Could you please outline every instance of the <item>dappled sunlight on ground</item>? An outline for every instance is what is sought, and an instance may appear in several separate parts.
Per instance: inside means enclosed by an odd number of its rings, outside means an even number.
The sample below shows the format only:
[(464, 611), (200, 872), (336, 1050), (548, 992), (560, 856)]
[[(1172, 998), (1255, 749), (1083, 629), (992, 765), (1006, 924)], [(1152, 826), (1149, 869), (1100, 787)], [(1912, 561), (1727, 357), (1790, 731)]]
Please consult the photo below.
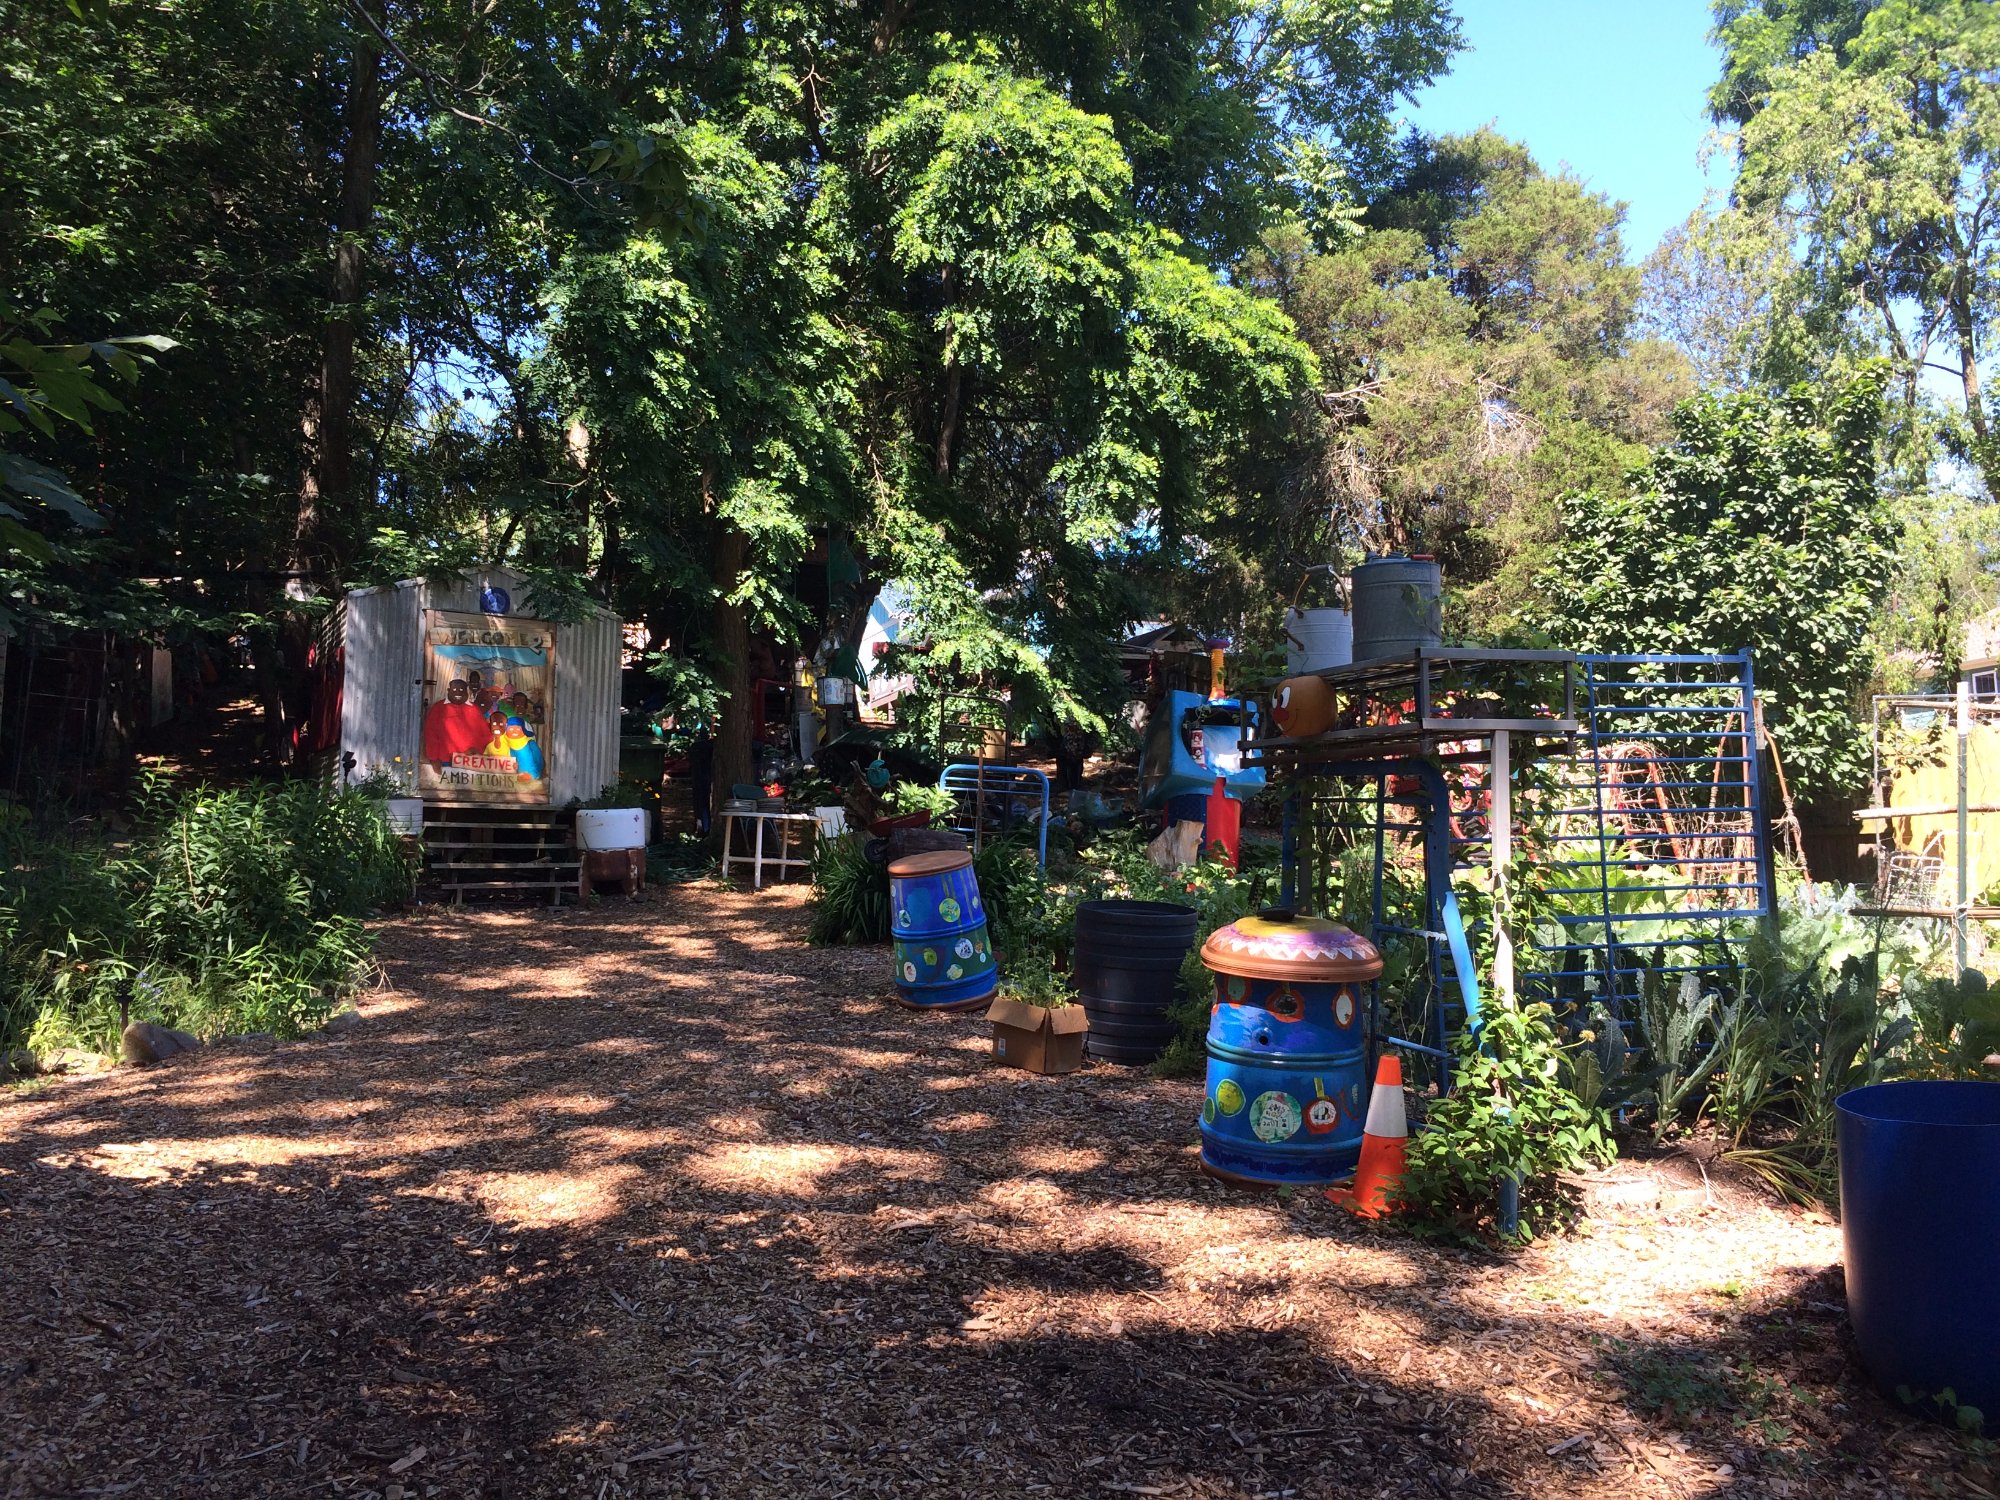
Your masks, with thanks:
[[(747, 894), (693, 884), (586, 911), (428, 909), (381, 930), (390, 987), (365, 998), (354, 1031), (295, 1044), (241, 1043), (0, 1103), (0, 1252), (17, 1355), (0, 1340), (0, 1494), (248, 1495), (569, 1497), (886, 1495), (1541, 1496), (1894, 1494), (1969, 1470), (1947, 1437), (1902, 1421), (1859, 1380), (1844, 1334), (1836, 1227), (1726, 1184), (1681, 1183), (1642, 1212), (1601, 1216), (1586, 1235), (1503, 1258), (1352, 1221), (1312, 1192), (1279, 1197), (1223, 1188), (1196, 1170), (1197, 1086), (1104, 1066), (1053, 1079), (995, 1068), (978, 1019), (908, 1013), (891, 1003), (885, 951), (808, 949), (801, 888)], [(148, 1413), (145, 1447), (129, 1440), (135, 1402)]]
[(626, 1190), (643, 1178), (637, 1168), (609, 1164), (588, 1169), (530, 1173), (448, 1172), (439, 1177), (432, 1191), (455, 1191), (501, 1225), (512, 1229), (591, 1225), (610, 1219), (627, 1205)]
[(765, 1145), (746, 1142), (739, 1144), (720, 1144), (692, 1152), (680, 1166), (690, 1178), (714, 1186), (810, 1201), (824, 1180), (840, 1175), (903, 1181), (925, 1180), (937, 1175), (933, 1159), (920, 1153), (869, 1148), (804, 1145)]

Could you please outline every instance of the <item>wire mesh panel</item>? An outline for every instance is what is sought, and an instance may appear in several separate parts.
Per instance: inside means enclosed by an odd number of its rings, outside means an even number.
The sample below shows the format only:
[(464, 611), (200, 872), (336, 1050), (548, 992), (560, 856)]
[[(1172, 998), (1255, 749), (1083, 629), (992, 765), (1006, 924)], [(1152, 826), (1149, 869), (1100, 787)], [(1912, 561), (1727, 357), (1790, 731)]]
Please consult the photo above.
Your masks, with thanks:
[(1922, 909), (1932, 907), (1947, 898), (1940, 894), (1945, 888), (1945, 862), (1941, 856), (1898, 850), (1878, 858), (1879, 871), (1876, 894), (1878, 904), (1885, 907)]
[(1314, 765), (1293, 783), (1297, 893), (1307, 908), (1338, 916), (1371, 936), (1385, 953), (1376, 1034), (1423, 1048), (1441, 1048), (1464, 1023), (1468, 990), (1447, 938), (1447, 899), (1462, 914), (1473, 968), (1490, 965), (1495, 911), (1505, 903), (1517, 939), (1515, 992), (1580, 1017), (1602, 1004), (1629, 1025), (1648, 986), (1721, 981), (1740, 966), (1744, 940), (1772, 908), (1769, 838), (1762, 807), (1752, 666), (1747, 654), (1579, 657), (1575, 733), (1518, 747), (1508, 794), (1513, 811), (1514, 860), (1499, 879), (1492, 871), (1491, 735), (1432, 736), (1427, 756)]
[(1624, 1016), (1650, 976), (1709, 975), (1736, 969), (1748, 927), (1772, 911), (1769, 845), (1762, 804), (1751, 662), (1746, 654), (1581, 657), (1580, 735), (1574, 752), (1551, 766), (1531, 813), (1546, 875), (1535, 894), (1542, 914), (1519, 978), (1524, 993), (1560, 1002), (1608, 1001)]

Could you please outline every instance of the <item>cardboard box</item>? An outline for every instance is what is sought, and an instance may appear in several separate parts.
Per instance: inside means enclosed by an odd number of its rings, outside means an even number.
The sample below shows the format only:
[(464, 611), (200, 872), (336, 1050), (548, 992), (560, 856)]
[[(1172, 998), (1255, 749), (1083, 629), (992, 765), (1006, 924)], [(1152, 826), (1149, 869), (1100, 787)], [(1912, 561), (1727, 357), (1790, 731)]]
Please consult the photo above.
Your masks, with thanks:
[(1081, 1068), (1084, 1038), (1088, 1030), (1088, 1016), (1081, 1005), (1073, 1004), (1054, 1010), (1003, 998), (994, 1000), (985, 1014), (993, 1023), (993, 1059), (998, 1063), (1044, 1074), (1068, 1073)]

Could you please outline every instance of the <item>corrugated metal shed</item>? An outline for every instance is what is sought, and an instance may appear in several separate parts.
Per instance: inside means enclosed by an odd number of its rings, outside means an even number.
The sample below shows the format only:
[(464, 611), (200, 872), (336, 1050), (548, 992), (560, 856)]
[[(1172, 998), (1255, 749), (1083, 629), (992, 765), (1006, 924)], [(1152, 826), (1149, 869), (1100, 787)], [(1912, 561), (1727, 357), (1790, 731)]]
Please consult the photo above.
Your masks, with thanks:
[[(422, 737), (425, 611), (435, 609), (479, 613), (481, 592), (490, 585), (508, 591), (518, 613), (525, 613), (526, 579), (509, 569), (492, 568), (432, 579), (414, 579), (387, 586), (350, 591), (337, 612), (334, 633), (345, 652), (341, 710), (341, 749), (353, 758), (350, 776), (357, 779), (400, 762), (414, 774)], [(617, 774), (622, 632), (616, 614), (599, 607), (581, 622), (555, 625), (555, 702), (547, 753), (551, 807), (595, 797)]]

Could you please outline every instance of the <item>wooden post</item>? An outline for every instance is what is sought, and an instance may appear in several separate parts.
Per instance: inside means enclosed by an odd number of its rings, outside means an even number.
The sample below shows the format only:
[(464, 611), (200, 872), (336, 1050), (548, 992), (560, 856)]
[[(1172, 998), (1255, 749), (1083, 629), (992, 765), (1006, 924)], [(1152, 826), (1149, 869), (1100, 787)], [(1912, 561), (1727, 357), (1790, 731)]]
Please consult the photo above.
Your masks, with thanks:
[(1507, 922), (1502, 919), (1501, 900), (1512, 852), (1511, 785), (1511, 747), (1509, 730), (1494, 730), (1491, 737), (1489, 814), (1490, 864), (1495, 896), (1495, 950), (1492, 980), (1496, 1001), (1510, 1010), (1515, 1004), (1514, 949)]
[(1957, 873), (1954, 923), (1956, 967), (1962, 975), (1969, 967), (1968, 916), (1971, 902), (1969, 842), (1968, 771), (1969, 739), (1972, 715), (1969, 679), (1961, 678), (1957, 685), (1956, 718), (1957, 742), (1956, 787), (1957, 839)]

